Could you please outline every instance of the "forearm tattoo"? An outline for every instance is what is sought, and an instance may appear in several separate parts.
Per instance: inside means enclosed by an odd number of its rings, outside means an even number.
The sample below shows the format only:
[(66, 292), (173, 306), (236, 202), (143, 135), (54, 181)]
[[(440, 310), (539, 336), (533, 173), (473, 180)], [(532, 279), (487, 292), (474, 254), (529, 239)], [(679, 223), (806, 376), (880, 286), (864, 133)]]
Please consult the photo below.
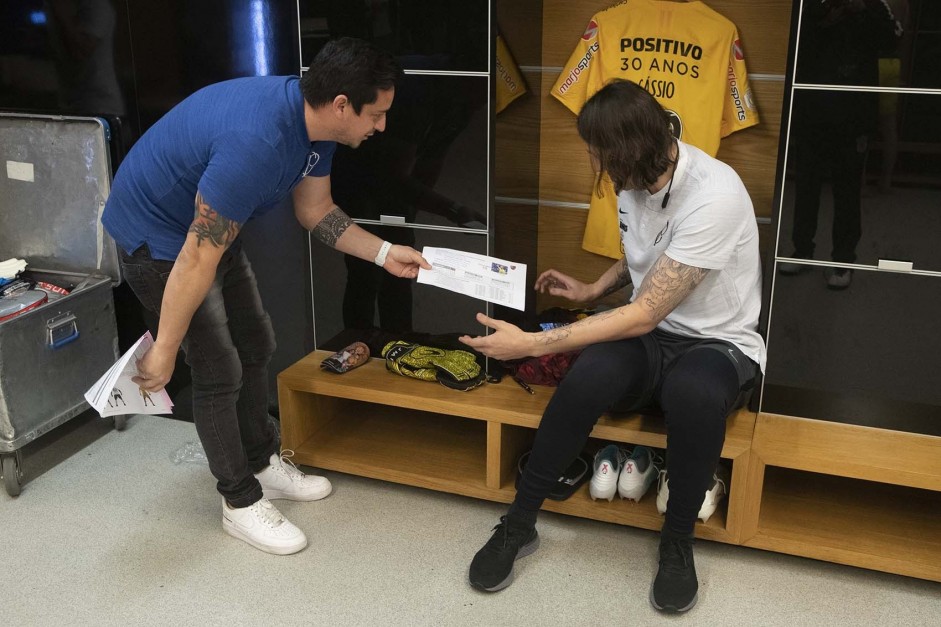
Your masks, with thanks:
[(338, 240), (343, 234), (354, 222), (338, 207), (334, 207), (314, 228), (313, 233), (319, 240), (331, 247), (335, 247)]
[(666, 255), (661, 255), (646, 275), (638, 293), (637, 302), (647, 309), (651, 316), (658, 321), (664, 318), (683, 301), (690, 292), (701, 282), (709, 270), (683, 264), (672, 259)]
[(539, 333), (535, 336), (536, 343), (548, 346), (568, 338), (572, 331), (570, 324), (568, 326), (550, 330)]
[(617, 267), (615, 280), (613, 284), (603, 291), (600, 298), (603, 298), (631, 284), (632, 280), (628, 268), (626, 258), (622, 258)]
[(570, 336), (575, 327), (586, 327), (604, 320), (610, 317), (623, 315), (622, 307), (597, 313), (570, 325), (538, 333), (535, 337), (536, 343), (548, 346), (564, 340)]
[(241, 224), (224, 217), (211, 208), (203, 197), (201, 193), (197, 192), (195, 203), (195, 216), (189, 231), (195, 234), (197, 238), (197, 247), (205, 241), (214, 246), (226, 248), (233, 242), (240, 230)]

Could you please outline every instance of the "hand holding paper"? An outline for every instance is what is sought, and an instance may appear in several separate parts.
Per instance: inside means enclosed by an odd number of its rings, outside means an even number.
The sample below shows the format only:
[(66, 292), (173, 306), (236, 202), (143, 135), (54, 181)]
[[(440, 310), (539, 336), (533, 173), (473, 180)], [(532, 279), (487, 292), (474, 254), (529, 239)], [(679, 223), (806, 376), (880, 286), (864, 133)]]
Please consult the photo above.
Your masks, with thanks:
[(133, 378), (138, 377), (137, 362), (155, 344), (151, 335), (148, 331), (85, 393), (85, 399), (102, 417), (125, 414), (171, 414), (173, 404), (166, 391), (150, 392), (133, 382)]

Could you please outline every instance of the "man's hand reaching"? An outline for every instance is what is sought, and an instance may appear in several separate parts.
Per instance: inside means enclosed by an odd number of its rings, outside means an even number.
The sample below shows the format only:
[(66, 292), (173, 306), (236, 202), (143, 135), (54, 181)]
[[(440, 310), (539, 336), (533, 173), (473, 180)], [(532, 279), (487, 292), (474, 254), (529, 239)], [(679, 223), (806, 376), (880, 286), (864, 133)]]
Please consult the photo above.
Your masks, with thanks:
[(526, 357), (539, 355), (541, 346), (536, 344), (533, 340), (531, 334), (525, 332), (515, 325), (488, 317), (482, 313), (478, 313), (476, 317), (479, 322), (495, 331), (486, 336), (471, 337), (466, 335), (459, 338), (462, 343), (473, 348), (486, 356), (503, 361)]
[(535, 291), (565, 298), (575, 303), (587, 303), (597, 298), (592, 285), (584, 283), (570, 276), (555, 270), (551, 269), (542, 273), (535, 282)]
[(393, 245), (389, 250), (385, 263), (382, 267), (391, 274), (398, 277), (412, 279), (417, 278), (418, 274), (419, 268), (423, 268), (427, 270), (432, 270), (431, 266), (418, 251), (410, 247), (399, 245)]

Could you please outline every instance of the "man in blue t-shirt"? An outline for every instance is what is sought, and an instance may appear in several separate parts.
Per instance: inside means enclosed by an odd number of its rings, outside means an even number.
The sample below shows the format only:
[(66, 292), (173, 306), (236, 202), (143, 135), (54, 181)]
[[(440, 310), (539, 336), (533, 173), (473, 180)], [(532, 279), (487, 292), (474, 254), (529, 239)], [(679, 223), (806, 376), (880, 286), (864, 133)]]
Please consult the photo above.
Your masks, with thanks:
[(279, 438), (268, 417), (267, 367), (275, 347), (272, 324), (262, 305), (253, 273), (237, 237), (245, 222), (272, 209), (292, 194), (297, 220), (323, 242), (347, 254), (372, 261), (397, 277), (416, 278), (419, 267), (431, 268), (415, 249), (386, 243), (358, 226), (331, 200), (330, 169), (337, 141), (354, 148), (376, 132), (383, 132), (401, 70), (391, 55), (362, 40), (346, 38), (329, 42), (315, 58), (304, 77), (249, 77), (222, 82), (197, 91), (171, 110), (140, 138), (119, 168), (101, 221), (120, 247), (123, 275), (143, 305), (160, 316), (156, 342), (140, 361), (136, 381), (147, 392), (160, 391), (170, 379), (181, 346), (192, 371), (194, 421), (223, 502), (224, 531), (268, 553), (291, 555), (307, 545), (306, 535), (278, 512), (268, 499), (317, 500), (331, 493), (327, 478), (304, 475), (281, 455)]

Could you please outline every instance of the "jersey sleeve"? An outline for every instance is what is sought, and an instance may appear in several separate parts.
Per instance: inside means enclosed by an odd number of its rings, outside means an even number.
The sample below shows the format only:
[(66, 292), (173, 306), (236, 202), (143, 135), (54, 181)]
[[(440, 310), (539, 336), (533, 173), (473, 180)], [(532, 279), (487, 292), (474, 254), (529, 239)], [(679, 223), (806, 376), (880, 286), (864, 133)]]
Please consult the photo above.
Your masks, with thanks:
[(677, 226), (670, 244), (665, 252), (671, 259), (690, 266), (709, 269), (721, 269), (727, 264), (734, 254), (736, 246), (746, 225), (740, 217), (741, 213), (736, 210), (738, 199), (731, 195), (716, 195), (688, 214)]
[(280, 180), (279, 164), (280, 157), (277, 151), (266, 142), (233, 133), (218, 141), (198, 185), (198, 190), (212, 209), (221, 215), (243, 225), (257, 208), (267, 204), (274, 196)]
[(327, 176), (331, 173), (332, 165), (332, 161), (336, 148), (336, 142), (315, 142), (312, 146), (310, 153), (308, 155), (308, 165), (305, 169), (305, 176), (320, 177)]
[(600, 54), (600, 34), (598, 24), (597, 15), (590, 20), (586, 29), (552, 89), (550, 93), (577, 116), (586, 101), (593, 95), (602, 81), (602, 73)]
[(755, 125), (759, 123), (759, 116), (748, 80), (743, 48), (736, 28), (733, 32), (733, 39), (731, 43), (727, 73), (726, 97), (724, 102), (720, 136), (725, 137), (736, 131)]
[(527, 87), (513, 57), (501, 35), (496, 37), (496, 68), (497, 72), (496, 85), (496, 102), (495, 113), (499, 114), (511, 103), (527, 92)]

